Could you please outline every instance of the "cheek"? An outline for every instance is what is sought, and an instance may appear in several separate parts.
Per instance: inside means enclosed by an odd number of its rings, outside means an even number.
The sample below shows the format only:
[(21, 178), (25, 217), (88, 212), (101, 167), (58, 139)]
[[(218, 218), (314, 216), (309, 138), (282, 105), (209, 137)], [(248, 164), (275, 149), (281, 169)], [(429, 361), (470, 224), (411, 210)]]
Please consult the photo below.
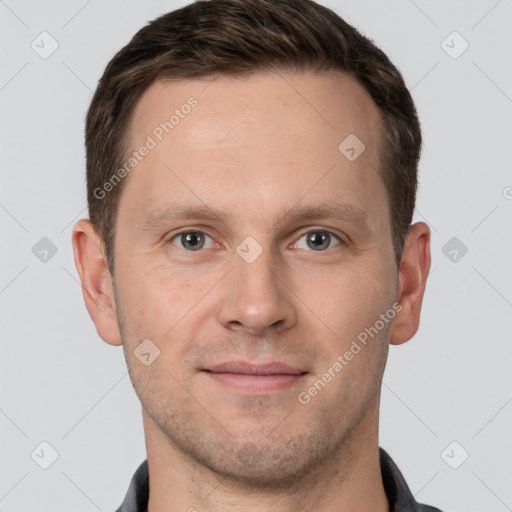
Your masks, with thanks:
[[(182, 380), (183, 374), (181, 366), (186, 348), (188, 314), (197, 300), (190, 282), (178, 284), (176, 279), (149, 271), (138, 277), (134, 272), (123, 274), (128, 277), (123, 281), (120, 302), (124, 325), (126, 330), (123, 336), (123, 344), (125, 357), (132, 381), (139, 397), (148, 407), (159, 400), (165, 401), (165, 390), (172, 390), (177, 396), (181, 396), (180, 386), (176, 384), (175, 378)], [(144, 364), (142, 354), (149, 352), (151, 361), (149, 365)], [(155, 411), (166, 410), (156, 407)], [(146, 342), (142, 341), (150, 339), (151, 343)]]
[(192, 286), (192, 281), (178, 272), (171, 272), (161, 268), (140, 270), (145, 268), (143, 261), (123, 268), (118, 274), (123, 276), (122, 282), (118, 284), (120, 305), (125, 326), (131, 332), (127, 335), (140, 341), (145, 338), (154, 339), (159, 346), (164, 338), (171, 335), (173, 328), (193, 307), (199, 300), (201, 291)]
[(315, 283), (308, 284), (303, 294), (310, 297), (313, 311), (319, 315), (335, 334), (331, 333), (339, 349), (340, 340), (347, 344), (363, 330), (374, 324), (381, 314), (391, 307), (394, 289), (389, 276), (378, 259), (368, 257), (364, 262), (362, 257), (360, 262), (334, 269)]

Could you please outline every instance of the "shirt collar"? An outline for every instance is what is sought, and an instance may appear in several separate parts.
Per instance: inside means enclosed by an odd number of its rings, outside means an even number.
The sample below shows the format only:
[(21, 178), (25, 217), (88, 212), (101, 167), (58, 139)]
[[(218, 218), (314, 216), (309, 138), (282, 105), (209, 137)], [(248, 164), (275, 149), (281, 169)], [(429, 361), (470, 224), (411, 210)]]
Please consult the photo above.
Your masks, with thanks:
[[(381, 471), (385, 492), (389, 502), (389, 508), (390, 512), (441, 512), (440, 510), (430, 506), (417, 503), (412, 494), (402, 474), (387, 452), (383, 448), (379, 448), (379, 454)], [(127, 493), (123, 502), (116, 512), (146, 512), (149, 498), (149, 480), (147, 459), (140, 465), (133, 476)]]

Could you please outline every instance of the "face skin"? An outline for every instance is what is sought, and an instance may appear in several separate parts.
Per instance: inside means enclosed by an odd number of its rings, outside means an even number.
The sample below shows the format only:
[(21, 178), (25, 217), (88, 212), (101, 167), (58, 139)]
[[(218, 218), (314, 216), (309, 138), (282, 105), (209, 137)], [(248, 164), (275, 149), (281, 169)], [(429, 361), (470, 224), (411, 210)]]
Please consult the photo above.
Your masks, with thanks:
[[(399, 271), (395, 265), (386, 191), (378, 170), (382, 136), (379, 111), (365, 90), (352, 77), (336, 72), (318, 74), (285, 72), (240, 79), (226, 78), (153, 84), (140, 99), (131, 122), (133, 149), (139, 148), (154, 129), (193, 96), (198, 104), (130, 173), (119, 204), (113, 285), (98, 235), (88, 220), (78, 221), (73, 232), (75, 260), (83, 285), (85, 302), (101, 338), (112, 345), (122, 344), (132, 383), (142, 403), (151, 488), (148, 510), (152, 512), (185, 510), (212, 511), (229, 510), (330, 511), (335, 501), (338, 509), (388, 511), (378, 460), (378, 420), (380, 389), (389, 343), (400, 344), (411, 338), (418, 328), (421, 305), (430, 263), (430, 230), (424, 222), (411, 226)], [(278, 389), (269, 389), (270, 377), (251, 377), (253, 385), (234, 386), (232, 375), (210, 373), (214, 366), (233, 361), (259, 365), (275, 362), (285, 363), (299, 372)], [(332, 369), (358, 336), (391, 311), (394, 315), (365, 346), (338, 372)], [(355, 134), (365, 145), (364, 153), (351, 162), (337, 148), (349, 134)], [(136, 349), (147, 338), (161, 354), (147, 367), (136, 356)], [(305, 404), (298, 400), (331, 368), (331, 379)], [(183, 209), (203, 209), (202, 216), (179, 218), (177, 214)], [(331, 208), (338, 214), (321, 215), (320, 209)], [(197, 232), (188, 239), (180, 235), (186, 230)], [(167, 209), (174, 215), (154, 218)]]

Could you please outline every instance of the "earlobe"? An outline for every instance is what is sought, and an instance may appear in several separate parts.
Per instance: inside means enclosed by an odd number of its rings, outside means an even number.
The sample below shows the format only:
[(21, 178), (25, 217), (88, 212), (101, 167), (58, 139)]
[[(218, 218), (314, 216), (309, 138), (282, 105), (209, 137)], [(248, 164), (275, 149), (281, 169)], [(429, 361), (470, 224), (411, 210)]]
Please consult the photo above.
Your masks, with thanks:
[(103, 253), (103, 245), (100, 237), (90, 220), (82, 219), (74, 226), (72, 234), (72, 241), (75, 265), (79, 274), (82, 286), (83, 297), (88, 311), (99, 335), (106, 342), (113, 345), (121, 345), (122, 341), (119, 328), (113, 289), (112, 278), (109, 272), (106, 258)]
[(400, 312), (396, 315), (391, 334), (390, 343), (396, 345), (402, 344), (412, 338), (417, 331), (419, 326), (421, 307), (431, 263), (430, 244), (430, 230), (427, 224), (423, 222), (419, 222), (411, 226), (406, 240), (400, 265), (396, 300), (401, 306)]

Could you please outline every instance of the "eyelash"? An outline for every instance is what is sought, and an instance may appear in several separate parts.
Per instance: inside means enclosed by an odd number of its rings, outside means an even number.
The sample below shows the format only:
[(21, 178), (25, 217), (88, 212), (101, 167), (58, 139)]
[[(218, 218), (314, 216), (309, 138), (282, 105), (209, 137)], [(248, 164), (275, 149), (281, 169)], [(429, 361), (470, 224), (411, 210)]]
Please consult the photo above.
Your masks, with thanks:
[[(320, 229), (311, 229), (301, 234), (293, 244), (294, 245), (298, 243), (298, 241), (306, 235), (313, 233), (323, 232), (328, 234), (339, 243), (334, 246), (322, 251), (315, 251), (312, 249), (309, 250), (312, 252), (325, 252), (345, 243), (343, 239), (338, 235), (328, 230), (318, 228)], [(167, 242), (172, 244), (174, 240), (183, 235), (194, 233), (199, 233), (204, 235), (208, 237), (214, 241), (214, 239), (204, 231), (198, 230), (192, 230), (188, 230), (180, 231), (172, 236)], [(184, 248), (178, 247), (181, 250), (188, 252), (200, 252), (204, 249), (200, 249), (196, 251), (190, 251)]]

